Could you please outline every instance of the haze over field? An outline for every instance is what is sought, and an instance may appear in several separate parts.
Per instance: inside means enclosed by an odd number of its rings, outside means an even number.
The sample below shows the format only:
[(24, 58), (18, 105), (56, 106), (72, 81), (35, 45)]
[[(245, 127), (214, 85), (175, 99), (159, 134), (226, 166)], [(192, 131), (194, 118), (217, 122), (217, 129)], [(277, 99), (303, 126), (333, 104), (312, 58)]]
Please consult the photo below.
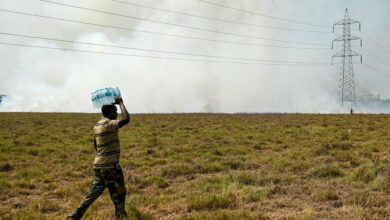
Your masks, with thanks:
[[(58, 5), (38, 0), (5, 0), (0, 2), (0, 9), (41, 15), (132, 29), (215, 40), (209, 41), (174, 37), (47, 19), (0, 11), (0, 42), (88, 51), (138, 55), (134, 56), (124, 56), (0, 45), (0, 94), (10, 95), (0, 106), (0, 111), (97, 112), (92, 106), (90, 95), (94, 90), (108, 86), (119, 86), (130, 112), (138, 113), (169, 112), (282, 112), (337, 113), (342, 111), (337, 101), (339, 67), (329, 65), (308, 65), (308, 63), (330, 63), (332, 54), (340, 50), (339, 46), (332, 51), (329, 46), (336, 35), (331, 33), (319, 33), (310, 31), (332, 32), (332, 24), (343, 18), (345, 8), (349, 9), (351, 18), (361, 21), (363, 34), (354, 29), (352, 35), (362, 36), (364, 48), (356, 48), (363, 56), (364, 63), (376, 68), (378, 72), (356, 63), (356, 92), (362, 95), (372, 92), (380, 93), (382, 98), (390, 98), (389, 76), (381, 73), (388, 73), (389, 66), (385, 63), (390, 58), (389, 19), (390, 2), (385, 0), (328, 0), (320, 1), (298, 0), (244, 0), (240, 1), (226, 0), (206, 0), (214, 3), (282, 18), (286, 18), (330, 27), (321, 27), (278, 20), (216, 6), (197, 0), (178, 1), (174, 0), (123, 0), (131, 3), (184, 13), (245, 23), (302, 30), (306, 31), (292, 31), (264, 28), (193, 17), (140, 7), (109, 0), (79, 1), (73, 0), (55, 1), (71, 5), (191, 27), (294, 42), (302, 42), (321, 45), (305, 45), (270, 41), (203, 31), (100, 13)], [(278, 62), (257, 64), (244, 64), (250, 61), (171, 54), (79, 44), (11, 36), (3, 33), (35, 36), (82, 42), (183, 53), (201, 54), (211, 56), (295, 62), (303, 62), (305, 65), (282, 65)], [(330, 49), (308, 49), (267, 47), (219, 42), (231, 41), (244, 43), (291, 47), (327, 47)], [(147, 56), (192, 59), (192, 61), (140, 57)], [(374, 40), (369, 42), (367, 35)]]

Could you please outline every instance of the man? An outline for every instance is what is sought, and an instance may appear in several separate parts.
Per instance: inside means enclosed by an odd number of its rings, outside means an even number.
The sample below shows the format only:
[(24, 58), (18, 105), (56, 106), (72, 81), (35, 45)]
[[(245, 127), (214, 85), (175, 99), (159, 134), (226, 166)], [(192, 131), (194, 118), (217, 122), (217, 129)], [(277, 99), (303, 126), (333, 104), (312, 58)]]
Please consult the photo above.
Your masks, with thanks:
[[(127, 219), (127, 214), (125, 210), (125, 203), (126, 189), (124, 183), (124, 178), (122, 170), (119, 164), (120, 154), (120, 147), (118, 135), (118, 129), (129, 123), (130, 119), (129, 115), (125, 106), (124, 106), (122, 98), (116, 96), (115, 101), (112, 105), (105, 105), (101, 107), (103, 118), (93, 127), (94, 135), (94, 141), (95, 149), (97, 152), (94, 162), (94, 178), (91, 186), (90, 191), (84, 201), (80, 205), (67, 219), (70, 220), (81, 219), (88, 208), (101, 194), (105, 189), (107, 187), (110, 193), (111, 198), (115, 206), (115, 213), (116, 219)], [(122, 114), (121, 120), (116, 120), (118, 115), (116, 106), (113, 104), (119, 104)]]

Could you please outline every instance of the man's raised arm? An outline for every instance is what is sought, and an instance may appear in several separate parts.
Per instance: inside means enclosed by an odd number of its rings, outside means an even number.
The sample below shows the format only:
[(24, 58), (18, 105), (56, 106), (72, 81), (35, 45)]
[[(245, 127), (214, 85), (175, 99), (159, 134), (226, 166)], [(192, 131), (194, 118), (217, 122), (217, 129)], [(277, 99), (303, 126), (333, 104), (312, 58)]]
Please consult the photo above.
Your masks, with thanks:
[(121, 97), (116, 97), (115, 100), (115, 104), (119, 104), (119, 105), (121, 109), (121, 113), (122, 117), (121, 118), (118, 122), (118, 127), (120, 128), (125, 125), (129, 123), (130, 121), (130, 117), (128, 112), (126, 108), (123, 103), (123, 101)]

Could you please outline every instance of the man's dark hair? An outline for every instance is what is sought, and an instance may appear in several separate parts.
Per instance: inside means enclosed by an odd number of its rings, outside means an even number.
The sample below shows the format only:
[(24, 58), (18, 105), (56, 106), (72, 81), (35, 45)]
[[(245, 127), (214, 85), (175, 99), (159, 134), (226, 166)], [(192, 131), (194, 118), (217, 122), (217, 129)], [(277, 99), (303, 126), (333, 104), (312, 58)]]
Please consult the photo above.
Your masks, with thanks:
[(102, 113), (104, 116), (107, 116), (111, 113), (109, 112), (115, 111), (117, 110), (115, 106), (116, 105), (103, 105), (101, 109)]

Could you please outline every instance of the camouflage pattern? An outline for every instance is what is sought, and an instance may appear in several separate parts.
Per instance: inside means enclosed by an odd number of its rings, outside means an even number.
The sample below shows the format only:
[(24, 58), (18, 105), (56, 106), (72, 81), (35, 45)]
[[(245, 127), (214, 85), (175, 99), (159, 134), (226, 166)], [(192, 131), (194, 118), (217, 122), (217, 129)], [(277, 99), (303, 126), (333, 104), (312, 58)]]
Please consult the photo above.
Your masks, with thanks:
[(86, 198), (74, 212), (67, 219), (80, 219), (84, 214), (88, 208), (102, 193), (105, 189), (107, 187), (110, 193), (111, 198), (115, 206), (115, 211), (116, 219), (127, 219), (127, 214), (125, 210), (125, 203), (126, 189), (124, 183), (124, 178), (122, 170), (119, 166), (115, 168), (105, 169), (94, 169), (95, 175), (89, 192)]

